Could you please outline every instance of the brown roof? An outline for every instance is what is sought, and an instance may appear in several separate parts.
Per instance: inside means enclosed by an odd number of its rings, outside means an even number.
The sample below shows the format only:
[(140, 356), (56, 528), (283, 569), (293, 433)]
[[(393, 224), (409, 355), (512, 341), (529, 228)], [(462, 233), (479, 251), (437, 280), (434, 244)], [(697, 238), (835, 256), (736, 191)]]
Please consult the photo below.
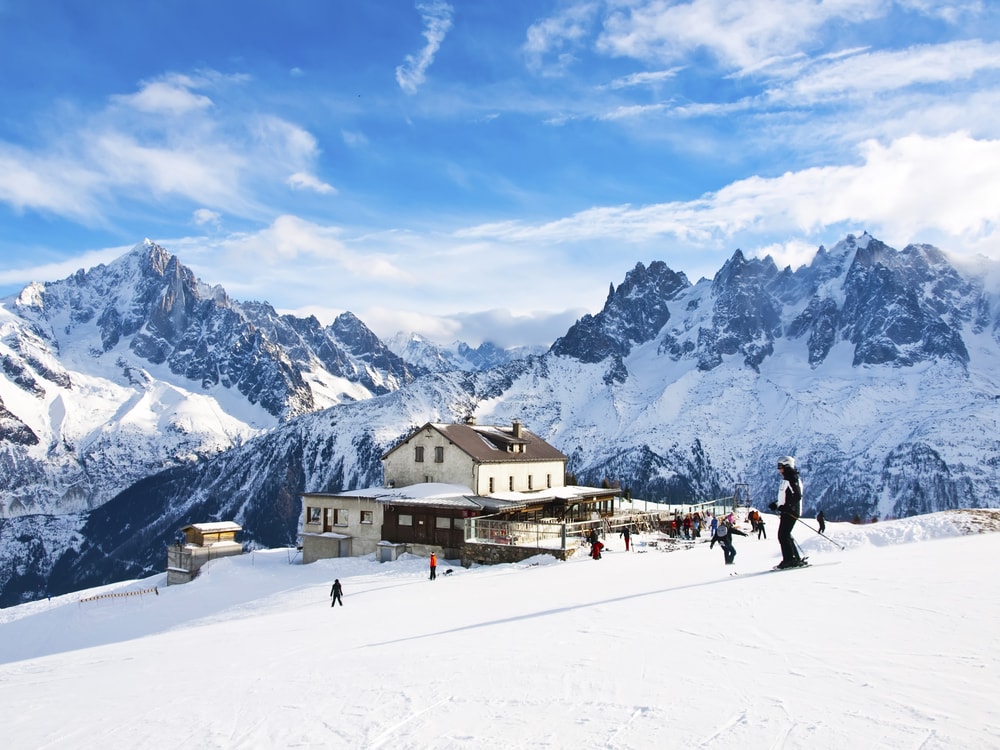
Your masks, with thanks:
[[(428, 423), (411, 433), (402, 441), (384, 454), (384, 458), (405, 444), (421, 431), (427, 429), (432, 429), (443, 435), (457, 447), (479, 463), (498, 463), (548, 461), (566, 461), (567, 457), (551, 445), (527, 429), (520, 427), (520, 436), (515, 436), (515, 427), (505, 427), (455, 423), (451, 424), (435, 423)], [(509, 447), (515, 445), (521, 446), (518, 453), (510, 452)]]

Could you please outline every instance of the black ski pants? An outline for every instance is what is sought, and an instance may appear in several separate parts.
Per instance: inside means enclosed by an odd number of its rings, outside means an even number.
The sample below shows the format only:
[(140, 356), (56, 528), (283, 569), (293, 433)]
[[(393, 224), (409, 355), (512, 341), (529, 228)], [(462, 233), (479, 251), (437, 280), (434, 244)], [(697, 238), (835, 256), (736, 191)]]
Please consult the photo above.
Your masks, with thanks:
[(792, 536), (792, 529), (796, 522), (797, 518), (791, 514), (785, 513), (781, 513), (779, 525), (777, 534), (783, 558), (783, 562), (788, 563), (798, 562), (800, 558), (799, 554)]

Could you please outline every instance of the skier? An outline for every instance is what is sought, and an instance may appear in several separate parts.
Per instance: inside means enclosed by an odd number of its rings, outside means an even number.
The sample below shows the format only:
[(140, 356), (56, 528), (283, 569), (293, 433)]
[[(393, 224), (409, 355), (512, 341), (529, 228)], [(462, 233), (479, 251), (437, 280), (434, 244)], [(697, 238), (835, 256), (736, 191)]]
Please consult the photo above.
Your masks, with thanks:
[(819, 511), (816, 517), (819, 527), (819, 533), (824, 533), (826, 528), (825, 521), (825, 517), (822, 510)]
[(782, 553), (782, 561), (775, 567), (782, 569), (800, 566), (803, 562), (792, 536), (792, 529), (800, 514), (802, 495), (802, 487), (799, 473), (795, 468), (795, 458), (790, 456), (784, 456), (778, 459), (777, 467), (782, 476), (782, 481), (779, 487), (778, 500), (769, 504), (769, 508), (780, 513), (778, 532), (778, 538)]
[(710, 550), (717, 541), (723, 549), (725, 565), (733, 565), (736, 554), (736, 551), (732, 543), (732, 534), (747, 536), (747, 534), (734, 526), (733, 527), (724, 521), (719, 523), (710, 543)]
[(334, 580), (331, 590), (330, 595), (332, 597), (331, 606), (332, 607), (339, 602), (341, 606), (343, 606), (342, 597), (342, 586), (338, 579)]

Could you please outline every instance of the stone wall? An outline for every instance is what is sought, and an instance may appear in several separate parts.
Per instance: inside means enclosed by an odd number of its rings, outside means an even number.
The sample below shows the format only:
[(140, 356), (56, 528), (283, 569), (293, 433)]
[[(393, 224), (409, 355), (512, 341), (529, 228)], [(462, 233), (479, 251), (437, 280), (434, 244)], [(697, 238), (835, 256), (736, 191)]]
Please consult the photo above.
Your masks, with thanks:
[(508, 545), (469, 543), (464, 544), (461, 554), (461, 566), (468, 568), (473, 564), (490, 565), (505, 563), (515, 563), (542, 554), (551, 555), (561, 560), (566, 560), (576, 552), (576, 547), (565, 549), (554, 549)]

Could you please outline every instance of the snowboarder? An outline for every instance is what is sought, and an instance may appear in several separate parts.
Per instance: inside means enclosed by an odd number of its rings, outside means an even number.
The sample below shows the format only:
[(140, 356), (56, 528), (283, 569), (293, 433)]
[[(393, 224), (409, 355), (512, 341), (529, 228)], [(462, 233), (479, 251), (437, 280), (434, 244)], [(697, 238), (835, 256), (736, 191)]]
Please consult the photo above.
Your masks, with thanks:
[(821, 534), (825, 532), (825, 517), (822, 510), (819, 511), (816, 517), (819, 527), (819, 531)]
[(626, 552), (630, 551), (630, 539), (631, 533), (628, 525), (625, 525), (620, 533), (620, 537), (624, 539), (625, 548)]
[(339, 602), (341, 606), (343, 606), (342, 597), (342, 586), (338, 578), (334, 580), (331, 590), (330, 595), (332, 597), (331, 606), (332, 607)]
[(732, 543), (732, 534), (738, 534), (744, 536), (748, 535), (734, 526), (733, 527), (724, 521), (718, 524), (710, 544), (710, 550), (717, 541), (723, 549), (725, 564), (729, 565), (733, 564), (736, 555), (736, 551)]
[(758, 540), (763, 537), (766, 541), (767, 535), (766, 537), (765, 523), (762, 516), (758, 514), (757, 521), (757, 536)]
[(598, 541), (592, 545), (591, 556), (596, 560), (601, 559), (601, 551), (604, 546), (602, 542)]
[(780, 513), (778, 532), (778, 538), (782, 554), (782, 560), (776, 568), (783, 569), (799, 566), (803, 564), (792, 535), (792, 529), (800, 514), (802, 495), (802, 487), (799, 473), (795, 468), (795, 458), (790, 456), (784, 456), (778, 459), (777, 467), (782, 476), (777, 501), (770, 503), (769, 508)]
[(435, 553), (431, 553), (430, 558), (430, 573), (429, 580), (436, 580), (436, 575), (437, 559)]

